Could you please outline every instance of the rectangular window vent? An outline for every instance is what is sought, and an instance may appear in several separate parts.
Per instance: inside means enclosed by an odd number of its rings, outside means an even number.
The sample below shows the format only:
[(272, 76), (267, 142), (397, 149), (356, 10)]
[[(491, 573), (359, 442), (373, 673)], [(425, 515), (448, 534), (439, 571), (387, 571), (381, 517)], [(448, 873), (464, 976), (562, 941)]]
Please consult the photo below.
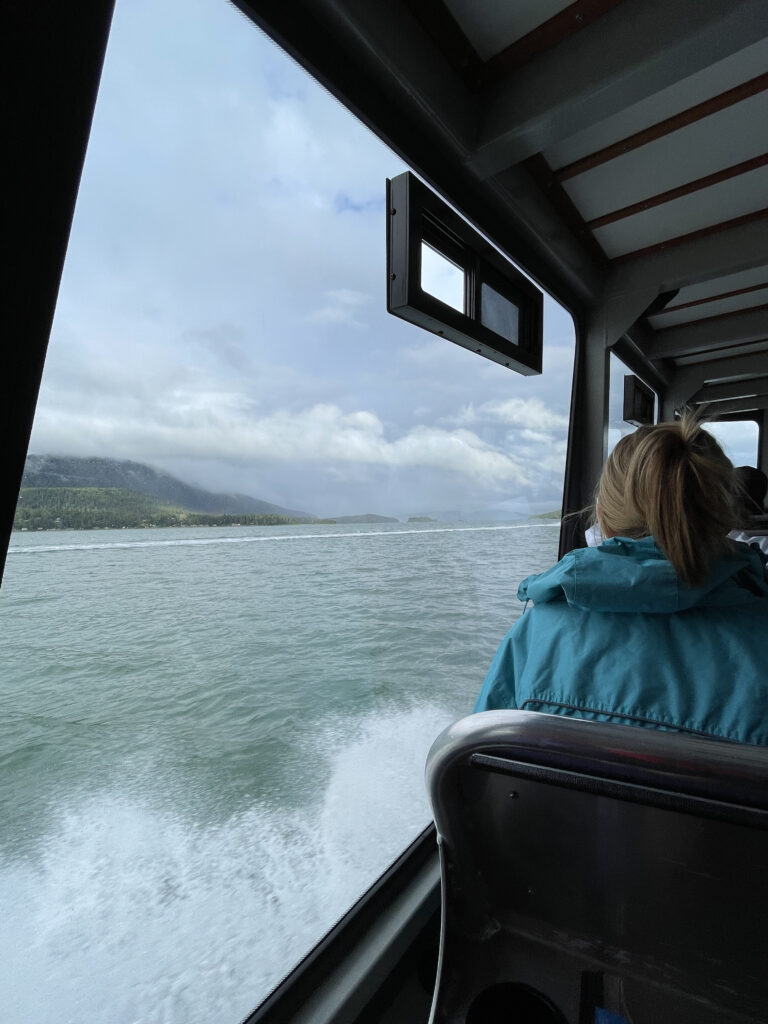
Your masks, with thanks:
[(624, 421), (637, 427), (647, 425), (654, 424), (655, 400), (655, 392), (637, 377), (628, 373), (624, 378), (623, 417)]
[(526, 375), (542, 373), (542, 293), (463, 219), (409, 171), (387, 181), (387, 309), (391, 313), (492, 360)]

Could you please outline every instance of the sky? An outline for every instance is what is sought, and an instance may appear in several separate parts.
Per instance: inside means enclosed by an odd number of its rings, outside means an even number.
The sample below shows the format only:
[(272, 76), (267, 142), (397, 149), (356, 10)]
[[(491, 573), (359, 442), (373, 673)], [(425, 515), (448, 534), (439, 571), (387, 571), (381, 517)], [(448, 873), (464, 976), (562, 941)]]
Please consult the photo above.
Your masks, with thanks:
[(545, 297), (544, 373), (525, 378), (386, 313), (384, 181), (408, 168), (226, 0), (118, 0), (66, 260), (30, 452), (134, 459), (215, 491), (234, 491), (322, 516), (371, 512), (399, 516), (451, 511), (462, 516), (523, 515), (560, 507), (573, 359), (573, 326), (569, 315)]

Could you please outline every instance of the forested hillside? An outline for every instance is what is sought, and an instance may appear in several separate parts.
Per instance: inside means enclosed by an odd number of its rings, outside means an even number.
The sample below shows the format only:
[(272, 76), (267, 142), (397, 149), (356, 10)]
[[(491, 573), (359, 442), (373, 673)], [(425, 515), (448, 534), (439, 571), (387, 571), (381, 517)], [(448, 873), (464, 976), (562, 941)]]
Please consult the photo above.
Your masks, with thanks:
[(21, 488), (40, 488), (119, 489), (155, 498), (162, 503), (194, 512), (233, 516), (274, 514), (301, 521), (310, 521), (316, 517), (308, 513), (276, 505), (248, 495), (233, 493), (215, 493), (191, 485), (153, 467), (137, 462), (99, 457), (80, 458), (76, 457), (32, 454), (27, 456)]
[(206, 514), (188, 510), (135, 491), (119, 488), (97, 487), (21, 487), (13, 528), (17, 530), (117, 528), (180, 526), (270, 525), (292, 524), (298, 520), (272, 513), (258, 514)]

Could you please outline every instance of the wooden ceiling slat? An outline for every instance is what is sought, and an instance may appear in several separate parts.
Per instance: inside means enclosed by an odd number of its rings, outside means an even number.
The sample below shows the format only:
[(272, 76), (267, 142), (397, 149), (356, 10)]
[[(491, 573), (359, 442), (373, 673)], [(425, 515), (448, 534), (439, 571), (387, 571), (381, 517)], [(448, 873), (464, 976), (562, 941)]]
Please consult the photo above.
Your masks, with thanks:
[(747, 173), (768, 165), (768, 154), (762, 154), (672, 189), (665, 191), (587, 222), (590, 229), (596, 229), (643, 212), (647, 210)]
[(768, 208), (764, 208), (727, 221), (717, 223), (704, 228), (635, 250), (614, 257), (612, 263), (620, 263), (635, 258), (663, 251), (702, 238), (768, 218)]
[(768, 72), (744, 83), (638, 132), (569, 164), (554, 172), (559, 181), (563, 181), (576, 176), (664, 136), (768, 89)]
[(566, 8), (544, 22), (491, 58), (484, 66), (482, 73), (482, 84), (486, 86), (495, 84), (546, 51), (552, 48), (565, 39), (575, 34), (618, 5), (622, 0), (576, 0)]
[(768, 288), (768, 281), (747, 287), (726, 292), (691, 301), (669, 306), (657, 311), (655, 315), (659, 316), (669, 313), (689, 308), (695, 307), (720, 300), (746, 294)]

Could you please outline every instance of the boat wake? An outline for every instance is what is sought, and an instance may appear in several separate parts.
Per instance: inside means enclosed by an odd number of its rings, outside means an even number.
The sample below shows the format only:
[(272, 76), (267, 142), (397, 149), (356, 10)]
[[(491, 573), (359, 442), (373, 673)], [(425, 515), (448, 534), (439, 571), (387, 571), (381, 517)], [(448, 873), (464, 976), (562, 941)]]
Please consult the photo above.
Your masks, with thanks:
[(168, 540), (139, 540), (40, 545), (14, 546), (9, 548), (8, 555), (31, 554), (72, 551), (165, 547), (204, 546), (231, 544), (261, 543), (334, 539), (353, 537), (389, 537), (419, 534), (457, 533), (520, 530), (550, 526), (559, 528), (559, 521), (551, 523), (533, 523), (460, 527), (456, 526), (414, 529), (353, 531), (317, 533), (273, 534), (214, 537), (210, 538), (191, 537)]
[(287, 810), (262, 802), (218, 825), (201, 826), (162, 804), (162, 795), (148, 790), (142, 798), (110, 791), (69, 803), (34, 852), (0, 858), (0, 901), (4, 914), (4, 944), (0, 957), (0, 991), (11, 995), (13, 1024), (60, 1022), (131, 1024), (138, 1022), (229, 1024), (248, 1013), (429, 821), (423, 782), (423, 767), (429, 743), (451, 717), (436, 707), (424, 707), (331, 724), (316, 740), (319, 763), (333, 750), (323, 796), (315, 806)]

